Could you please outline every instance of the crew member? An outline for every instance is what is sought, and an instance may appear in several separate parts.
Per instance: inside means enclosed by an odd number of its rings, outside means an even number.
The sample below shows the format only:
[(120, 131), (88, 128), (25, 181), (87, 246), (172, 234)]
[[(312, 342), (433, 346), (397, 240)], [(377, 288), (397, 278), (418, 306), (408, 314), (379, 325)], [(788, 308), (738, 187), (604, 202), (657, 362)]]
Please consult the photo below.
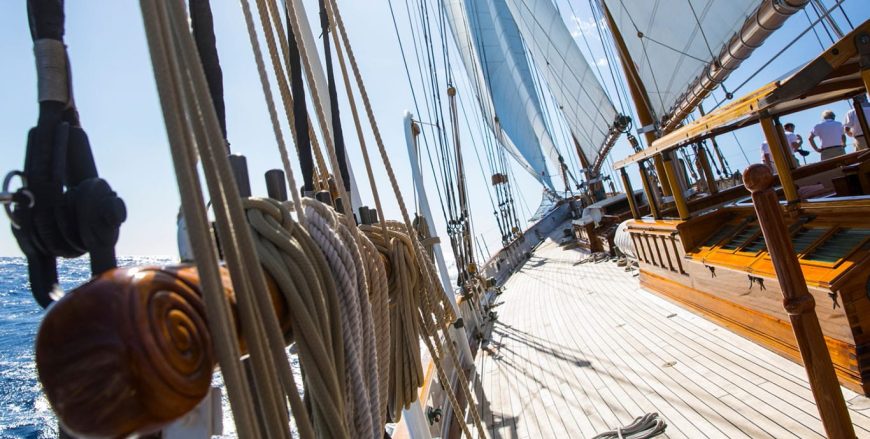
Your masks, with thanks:
[[(865, 150), (868, 148), (866, 139), (859, 122), (856, 111), (854, 108), (849, 110), (846, 114), (844, 122), (844, 133), (848, 136), (854, 138), (856, 151)], [(861, 95), (858, 99), (863, 110), (866, 120), (870, 120), (870, 104), (868, 104), (866, 95)]]
[[(821, 156), (821, 160), (825, 160), (840, 156), (845, 153), (845, 137), (843, 124), (835, 120), (834, 112), (830, 110), (824, 110), (822, 113), (822, 122), (814, 126), (808, 137), (810, 144), (815, 151), (819, 152)], [(817, 136), (820, 140), (820, 145), (817, 144), (815, 140)]]

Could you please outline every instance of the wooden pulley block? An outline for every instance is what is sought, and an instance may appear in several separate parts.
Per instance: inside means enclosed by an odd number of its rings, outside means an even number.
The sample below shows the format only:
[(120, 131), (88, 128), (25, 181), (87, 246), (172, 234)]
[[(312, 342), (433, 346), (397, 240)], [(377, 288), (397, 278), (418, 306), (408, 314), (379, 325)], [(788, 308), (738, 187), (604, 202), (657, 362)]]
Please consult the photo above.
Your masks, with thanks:
[[(111, 270), (68, 293), (48, 309), (37, 334), (35, 351), (37, 372), (50, 405), (65, 428), (73, 434), (89, 437), (122, 437), (152, 433), (192, 410), (208, 393), (216, 361), (211, 336), (207, 323), (198, 274), (194, 266), (182, 265), (170, 267), (127, 268)], [(269, 279), (273, 302), (288, 339), (290, 323), (286, 317), (286, 306)], [(222, 268), (222, 282), (236, 321), (235, 301), (228, 272)]]

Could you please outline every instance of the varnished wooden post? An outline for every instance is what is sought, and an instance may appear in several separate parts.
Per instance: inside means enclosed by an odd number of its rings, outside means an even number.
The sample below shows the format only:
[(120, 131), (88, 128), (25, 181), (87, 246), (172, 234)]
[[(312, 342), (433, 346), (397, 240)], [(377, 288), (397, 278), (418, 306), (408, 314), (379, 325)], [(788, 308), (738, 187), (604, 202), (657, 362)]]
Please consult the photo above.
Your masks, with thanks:
[(789, 315), (816, 404), (823, 424), (829, 438), (856, 438), (850, 418), (815, 311), (814, 297), (809, 294), (805, 280), (791, 242), (777, 197), (772, 187), (775, 179), (767, 165), (755, 164), (748, 167), (743, 174), (744, 185), (750, 191), (758, 220), (782, 290), (784, 307)]
[(716, 182), (705, 147), (699, 144), (697, 151), (697, 156), (700, 163), (703, 175), (707, 186), (707, 190), (710, 195), (715, 194), (719, 192)]
[(662, 189), (663, 196), (672, 196), (674, 192), (673, 188), (671, 187), (671, 183), (667, 177), (666, 165), (665, 164), (663, 158), (660, 154), (656, 154), (653, 159), (653, 163)]
[(623, 167), (621, 170), (620, 168), (620, 173), (623, 185), (625, 189), (628, 200), (629, 205), (632, 215), (635, 220), (640, 219), (640, 214), (634, 196), (634, 191), (631, 185), (631, 183), (626, 171)]
[(676, 169), (674, 164), (673, 151), (668, 151), (655, 157), (664, 156), (663, 161), (666, 175), (679, 216), (681, 220), (686, 220), (690, 217), (690, 213), (681, 184), (680, 184)]
[(780, 137), (772, 119), (769, 116), (760, 118), (760, 123), (773, 158), (786, 199), (790, 203), (797, 202), (799, 199), (796, 187), (792, 178), (791, 171), (790, 161), (784, 154), (783, 148), (781, 146)]
[(650, 213), (656, 220), (661, 218), (653, 191), (654, 189), (650, 181), (645, 165), (645, 160), (638, 163), (644, 192), (650, 208)]

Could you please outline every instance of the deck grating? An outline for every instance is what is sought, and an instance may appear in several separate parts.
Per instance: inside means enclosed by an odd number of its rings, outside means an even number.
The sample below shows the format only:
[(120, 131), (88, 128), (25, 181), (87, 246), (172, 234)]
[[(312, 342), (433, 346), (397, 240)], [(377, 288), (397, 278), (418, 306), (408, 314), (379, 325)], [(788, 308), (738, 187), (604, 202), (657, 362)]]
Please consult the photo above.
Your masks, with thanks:
[[(636, 277), (611, 262), (576, 264), (584, 255), (576, 250), (565, 250), (549, 238), (518, 273), (509, 278), (496, 310), (500, 316), (493, 328), (489, 344), (477, 357), (478, 384), (485, 394), (479, 397), (482, 415), (492, 438), (585, 438), (629, 422), (647, 412), (658, 411), (669, 425), (664, 438), (816, 438), (824, 434), (802, 367), (752, 342), (640, 288)], [(844, 388), (858, 437), (870, 437), (870, 400)]]

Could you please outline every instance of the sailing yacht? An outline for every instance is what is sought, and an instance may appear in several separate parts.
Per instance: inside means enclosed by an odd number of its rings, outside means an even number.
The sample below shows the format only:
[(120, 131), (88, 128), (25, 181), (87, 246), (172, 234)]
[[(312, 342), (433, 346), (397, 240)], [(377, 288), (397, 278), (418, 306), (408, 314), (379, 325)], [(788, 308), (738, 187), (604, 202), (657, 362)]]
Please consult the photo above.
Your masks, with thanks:
[[(644, 438), (657, 437), (870, 437), (870, 311), (869, 152), (860, 150), (802, 167), (794, 160), (779, 118), (836, 102), (851, 102), (864, 133), (870, 130), (858, 97), (870, 89), (870, 20), (853, 24), (841, 4), (807, 0), (592, 0), (589, 10), (607, 60), (610, 80), (585, 55), (557, 2), (549, 0), (452, 0), (411, 2), (406, 11), (416, 32), (409, 43), (395, 27), (403, 59), (415, 59), (420, 80), (404, 65), (415, 108), (398, 124), (376, 116), (351, 34), (338, 0), (319, 0), (319, 23), (312, 23), (303, 0), (241, 0), (240, 6), (281, 164), (265, 173), (267, 196), (253, 194), (246, 158), (230, 151), (219, 45), (209, 0), (143, 0), (139, 1), (181, 201), (178, 224), (180, 263), (157, 267), (118, 267), (114, 249), (127, 215), (125, 204), (100, 175), (73, 97), (72, 61), (64, 45), (64, 3), (57, 0), (27, 1), (39, 83), (40, 118), (28, 137), (25, 168), (8, 174), (1, 197), (27, 262), (33, 296), (46, 310), (34, 347), (37, 375), (64, 437), (209, 437), (221, 434), (220, 398), (225, 397), (237, 437), (371, 438), (537, 437)], [(833, 43), (787, 75), (740, 96), (730, 90), (722, 103), (701, 107), (788, 19), (805, 13), (811, 30), (831, 31)], [(755, 164), (736, 176), (725, 161), (723, 135), (753, 127), (765, 137), (773, 157), (773, 167)], [(478, 239), (475, 220), (488, 208), (474, 205), (467, 177), (478, 166), (502, 245), (492, 255)], [(90, 255), (92, 278), (69, 292), (58, 291), (57, 258)], [(515, 167), (529, 174), (544, 191), (540, 209), (524, 223)], [(413, 188), (400, 184), (395, 169), (405, 163), (384, 142), (385, 130), (400, 130), (405, 136)], [(388, 197), (400, 207), (394, 219), (382, 206)], [(361, 163), (348, 160), (348, 149), (360, 149)], [(442, 217), (433, 214), (432, 180)], [(619, 142), (630, 153), (613, 163)], [(851, 26), (840, 30), (835, 11)], [(224, 385), (212, 386), (217, 370)]]

